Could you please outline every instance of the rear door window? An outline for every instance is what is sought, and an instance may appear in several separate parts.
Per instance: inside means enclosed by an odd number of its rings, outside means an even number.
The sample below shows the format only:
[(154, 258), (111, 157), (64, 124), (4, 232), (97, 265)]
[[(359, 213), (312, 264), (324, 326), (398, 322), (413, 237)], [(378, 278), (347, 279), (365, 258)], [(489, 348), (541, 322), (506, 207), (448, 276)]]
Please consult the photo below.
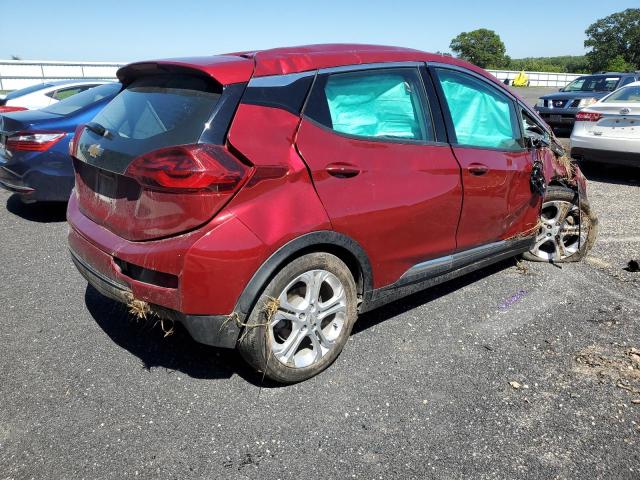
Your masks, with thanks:
[(391, 68), (331, 74), (319, 78), (310, 97), (305, 113), (308, 117), (341, 134), (384, 140), (434, 141), (434, 134), (426, 96), (418, 70), (414, 68)]
[(520, 128), (514, 105), (510, 98), (487, 83), (471, 75), (453, 70), (437, 68), (437, 75), (448, 106), (457, 144), (463, 146), (490, 148), (502, 150), (522, 150)]
[(634, 77), (626, 77), (619, 83), (621, 84), (617, 87), (619, 88), (623, 86), (634, 82), (635, 81)]

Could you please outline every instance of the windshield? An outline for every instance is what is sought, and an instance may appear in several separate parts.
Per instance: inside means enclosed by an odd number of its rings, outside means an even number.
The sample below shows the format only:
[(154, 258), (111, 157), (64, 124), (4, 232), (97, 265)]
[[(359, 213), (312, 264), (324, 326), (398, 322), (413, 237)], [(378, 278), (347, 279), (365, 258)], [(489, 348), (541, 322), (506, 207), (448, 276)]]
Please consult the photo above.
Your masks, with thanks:
[(602, 75), (598, 76), (590, 76), (580, 77), (567, 85), (562, 91), (567, 92), (587, 92), (610, 91), (614, 91), (620, 80), (620, 76), (609, 76)]
[(44, 83), (42, 84), (38, 84), (34, 85), (18, 90), (13, 91), (7, 94), (5, 98), (8, 100), (14, 99), (46, 88), (52, 87), (54, 85)]
[(603, 102), (607, 102), (614, 103), (612, 102), (625, 103), (640, 103), (640, 85), (635, 86), (630, 86), (624, 87), (616, 91), (604, 99)]
[(68, 115), (105, 98), (115, 96), (120, 90), (123, 85), (114, 82), (89, 89), (60, 101), (48, 107), (41, 109), (46, 112), (61, 115)]

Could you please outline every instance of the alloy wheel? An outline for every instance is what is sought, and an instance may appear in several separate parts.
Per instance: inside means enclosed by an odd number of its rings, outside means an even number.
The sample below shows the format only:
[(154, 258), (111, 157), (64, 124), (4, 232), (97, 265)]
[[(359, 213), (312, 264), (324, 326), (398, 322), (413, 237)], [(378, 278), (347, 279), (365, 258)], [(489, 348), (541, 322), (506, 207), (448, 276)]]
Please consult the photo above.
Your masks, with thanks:
[(566, 259), (577, 253), (579, 249), (587, 240), (589, 227), (584, 221), (581, 225), (581, 220), (588, 220), (585, 215), (581, 215), (578, 205), (565, 200), (554, 200), (543, 203), (540, 219), (541, 225), (535, 240), (535, 244), (530, 251), (535, 256), (548, 261), (554, 262)]
[(280, 362), (290, 367), (301, 368), (309, 367), (320, 361), (335, 345), (344, 327), (347, 313), (347, 298), (344, 287), (339, 279), (333, 274), (325, 270), (318, 269), (308, 271), (301, 274), (288, 284), (278, 297), (278, 308), (271, 318), (269, 324), (271, 352)]

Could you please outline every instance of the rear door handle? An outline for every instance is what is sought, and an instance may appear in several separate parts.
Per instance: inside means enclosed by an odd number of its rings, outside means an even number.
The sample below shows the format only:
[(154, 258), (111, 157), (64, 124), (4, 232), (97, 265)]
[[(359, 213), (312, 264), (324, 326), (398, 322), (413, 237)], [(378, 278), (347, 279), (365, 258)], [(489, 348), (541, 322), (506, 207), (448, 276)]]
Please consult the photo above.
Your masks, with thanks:
[(339, 162), (330, 164), (326, 167), (326, 171), (331, 175), (338, 178), (350, 178), (355, 176), (360, 173), (360, 169), (353, 165)]
[(489, 169), (486, 165), (478, 163), (473, 163), (468, 166), (468, 170), (472, 175), (479, 176), (483, 175), (487, 173)]

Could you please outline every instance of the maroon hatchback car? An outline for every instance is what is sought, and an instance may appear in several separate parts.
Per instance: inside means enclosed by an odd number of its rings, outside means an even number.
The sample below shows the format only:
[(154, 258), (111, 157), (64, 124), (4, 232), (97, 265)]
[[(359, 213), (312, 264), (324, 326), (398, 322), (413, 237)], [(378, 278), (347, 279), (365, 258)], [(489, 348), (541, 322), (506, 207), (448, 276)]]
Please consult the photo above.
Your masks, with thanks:
[(594, 241), (596, 221), (587, 204), (584, 178), (576, 167), (556, 160), (563, 154), (551, 132), (537, 114), (487, 72), (463, 61), (403, 48), (356, 45), (319, 45), (214, 56), (133, 63), (117, 72), (125, 89), (91, 122), (79, 128), (71, 146), (77, 182), (68, 207), (70, 253), (78, 269), (99, 292), (163, 319), (181, 323), (196, 341), (220, 347), (238, 348), (249, 364), (278, 382), (297, 382), (321, 372), (338, 356), (359, 314), (427, 287), (518, 254), (530, 259), (555, 262), (580, 259)]

